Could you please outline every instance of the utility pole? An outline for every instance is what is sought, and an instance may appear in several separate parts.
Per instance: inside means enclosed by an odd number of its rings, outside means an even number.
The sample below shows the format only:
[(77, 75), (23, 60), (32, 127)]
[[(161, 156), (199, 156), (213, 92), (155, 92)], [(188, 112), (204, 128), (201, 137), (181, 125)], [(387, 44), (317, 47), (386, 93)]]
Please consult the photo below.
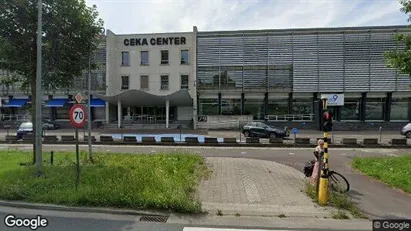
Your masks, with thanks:
[(91, 114), (91, 53), (89, 56), (88, 79), (88, 104), (87, 113), (88, 137), (88, 141), (89, 159), (92, 160), (93, 160), (92, 150), (91, 131), (91, 119), (92, 121)]
[(36, 129), (35, 134), (35, 148), (36, 164), (37, 176), (40, 176), (42, 173), (42, 162), (43, 164), (42, 155), (42, 124), (41, 120), (42, 114), (41, 110), (42, 104), (42, 38), (43, 34), (42, 29), (42, 0), (38, 0), (38, 19), (37, 42), (37, 57), (36, 80), (36, 101), (31, 103), (35, 103), (36, 108), (35, 112), (36, 117), (35, 126)]

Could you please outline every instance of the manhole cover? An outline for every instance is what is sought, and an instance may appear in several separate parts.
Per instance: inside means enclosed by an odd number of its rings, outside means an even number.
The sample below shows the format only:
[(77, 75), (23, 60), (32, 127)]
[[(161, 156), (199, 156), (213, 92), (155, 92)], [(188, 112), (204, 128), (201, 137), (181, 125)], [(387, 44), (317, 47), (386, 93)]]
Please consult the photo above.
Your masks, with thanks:
[(140, 221), (151, 222), (153, 222), (166, 223), (166, 222), (168, 218), (169, 217), (161, 216), (144, 216), (140, 218)]

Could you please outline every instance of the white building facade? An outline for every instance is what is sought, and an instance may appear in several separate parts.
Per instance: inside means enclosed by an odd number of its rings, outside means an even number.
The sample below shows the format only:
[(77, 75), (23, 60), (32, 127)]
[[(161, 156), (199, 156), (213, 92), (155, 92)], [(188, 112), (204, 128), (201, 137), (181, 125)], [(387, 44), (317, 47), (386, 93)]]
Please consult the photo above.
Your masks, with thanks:
[(108, 30), (106, 36), (106, 81), (107, 87), (105, 95), (97, 95), (106, 101), (105, 114), (107, 124), (115, 124), (119, 127), (135, 124), (143, 125), (147, 124), (146, 128), (156, 125), (160, 128), (171, 128), (181, 124), (191, 127), (195, 127), (196, 117), (196, 90), (195, 86), (196, 74), (196, 27), (193, 32), (146, 34), (137, 34), (117, 35)]

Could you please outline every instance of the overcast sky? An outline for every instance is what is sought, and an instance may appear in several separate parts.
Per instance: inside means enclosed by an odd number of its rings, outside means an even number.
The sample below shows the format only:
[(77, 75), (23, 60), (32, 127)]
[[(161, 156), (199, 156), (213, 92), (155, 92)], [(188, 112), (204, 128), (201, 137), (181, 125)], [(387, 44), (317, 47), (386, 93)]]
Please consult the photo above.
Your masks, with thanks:
[(148, 33), (175, 32), (192, 31), (193, 25), (197, 26), (199, 31), (224, 30), (267, 29), (292, 28), (328, 27), (353, 26), (402, 25), (408, 24), (406, 15), (400, 11), (401, 6), (397, 0), (86, 0), (88, 5), (97, 5), (101, 17), (105, 23), (105, 28), (111, 30), (117, 34)]

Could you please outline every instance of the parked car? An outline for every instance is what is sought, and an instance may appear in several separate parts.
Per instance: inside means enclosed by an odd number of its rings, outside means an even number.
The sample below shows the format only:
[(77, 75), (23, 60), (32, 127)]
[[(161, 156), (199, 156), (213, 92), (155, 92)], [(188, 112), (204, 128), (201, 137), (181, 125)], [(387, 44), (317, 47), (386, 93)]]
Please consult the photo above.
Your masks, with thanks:
[(243, 127), (242, 132), (243, 133), (245, 137), (250, 137), (269, 138), (282, 138), (289, 137), (289, 131), (271, 126), (266, 124), (262, 122), (249, 122)]
[(47, 130), (55, 130), (60, 128), (60, 125), (56, 123), (49, 120), (44, 120), (43, 123), (43, 128)]
[(403, 135), (407, 137), (407, 138), (411, 138), (411, 123), (409, 123), (403, 127), (401, 131), (401, 135)]

